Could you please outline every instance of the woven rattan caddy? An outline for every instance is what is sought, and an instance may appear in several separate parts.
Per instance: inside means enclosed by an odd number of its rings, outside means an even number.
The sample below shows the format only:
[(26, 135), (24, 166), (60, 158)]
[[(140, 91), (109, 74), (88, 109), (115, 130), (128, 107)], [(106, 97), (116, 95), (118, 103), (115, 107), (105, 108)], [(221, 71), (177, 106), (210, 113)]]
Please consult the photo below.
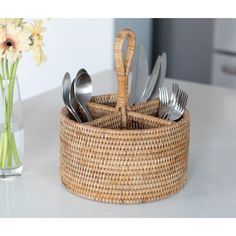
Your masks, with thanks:
[[(66, 108), (62, 108), (61, 115), (60, 146), (60, 174), (62, 183), (72, 192), (86, 198), (104, 202), (117, 203), (139, 203), (162, 199), (174, 194), (182, 188), (186, 182), (189, 140), (189, 113), (186, 111), (180, 121), (172, 122), (156, 117), (159, 105), (159, 100), (155, 99), (139, 105), (131, 107), (128, 106), (128, 76), (135, 47), (135, 34), (131, 31), (127, 29), (118, 33), (115, 40), (114, 50), (117, 80), (118, 82), (118, 95), (104, 95), (91, 97), (88, 106), (94, 120), (86, 123), (78, 123), (73, 120)], [(125, 62), (123, 62), (122, 48), (126, 38), (128, 42), (127, 50)]]

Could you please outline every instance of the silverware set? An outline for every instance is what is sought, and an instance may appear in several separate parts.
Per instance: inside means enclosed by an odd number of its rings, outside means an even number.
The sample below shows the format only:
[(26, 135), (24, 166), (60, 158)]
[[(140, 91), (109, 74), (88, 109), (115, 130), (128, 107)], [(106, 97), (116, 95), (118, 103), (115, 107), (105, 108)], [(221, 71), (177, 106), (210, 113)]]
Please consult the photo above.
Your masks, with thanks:
[[(129, 97), (129, 105), (131, 106), (146, 102), (152, 99), (160, 98), (160, 106), (156, 116), (167, 120), (174, 121), (179, 120), (183, 115), (187, 105), (188, 95), (186, 92), (179, 88), (178, 84), (174, 83), (172, 87), (172, 92), (170, 96), (168, 94), (167, 88), (162, 86), (165, 78), (167, 66), (167, 57), (165, 52), (160, 56), (158, 56), (150, 76), (148, 76), (148, 62), (146, 53), (143, 45), (139, 45), (138, 52), (134, 64), (136, 67), (134, 68), (131, 86), (131, 91)], [(87, 107), (87, 104), (91, 96), (93, 88), (91, 78), (85, 69), (80, 69), (72, 82), (70, 74), (67, 71), (63, 79), (62, 88), (63, 100), (68, 110), (77, 122), (87, 122), (92, 120), (91, 114)]]
[(87, 107), (87, 103), (89, 100), (91, 96), (93, 88), (91, 79), (89, 75), (85, 69), (81, 69), (77, 74), (74, 80), (72, 82), (70, 74), (67, 71), (64, 76), (62, 84), (62, 91), (63, 99), (64, 103), (68, 110), (77, 122), (87, 122), (92, 120), (92, 117), (90, 112)]

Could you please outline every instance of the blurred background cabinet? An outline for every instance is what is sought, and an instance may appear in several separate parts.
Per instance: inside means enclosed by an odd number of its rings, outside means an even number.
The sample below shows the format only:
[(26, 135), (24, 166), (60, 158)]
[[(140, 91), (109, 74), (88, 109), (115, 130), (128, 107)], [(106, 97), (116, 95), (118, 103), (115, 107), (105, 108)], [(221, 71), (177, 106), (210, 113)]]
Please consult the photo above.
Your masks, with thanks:
[(213, 50), (213, 56), (212, 71), (211, 82), (215, 85), (227, 87), (236, 88), (236, 19), (216, 19), (215, 22), (214, 27)]
[(167, 77), (177, 78), (182, 80), (191, 81), (208, 84), (210, 83), (211, 73), (212, 55), (213, 33), (214, 19), (153, 19), (153, 63), (155, 62), (156, 56), (164, 51), (167, 53), (168, 62), (167, 73)]

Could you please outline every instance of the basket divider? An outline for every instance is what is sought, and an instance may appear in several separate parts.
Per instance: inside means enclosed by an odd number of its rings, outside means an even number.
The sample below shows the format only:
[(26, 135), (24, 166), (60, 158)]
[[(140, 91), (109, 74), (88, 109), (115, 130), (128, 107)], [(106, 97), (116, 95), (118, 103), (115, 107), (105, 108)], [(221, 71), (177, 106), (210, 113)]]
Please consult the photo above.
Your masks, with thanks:
[[(132, 31), (128, 29), (124, 29), (124, 30), (118, 32), (115, 39), (114, 50), (115, 63), (116, 71), (116, 75), (118, 83), (117, 102), (116, 109), (121, 111), (122, 127), (123, 128), (127, 128), (127, 118), (128, 96), (128, 77), (134, 52), (135, 48), (136, 41), (135, 39), (135, 35)], [(126, 38), (128, 41), (127, 50), (126, 52), (125, 63), (123, 59), (124, 58), (123, 53), (123, 47), (125, 40)]]

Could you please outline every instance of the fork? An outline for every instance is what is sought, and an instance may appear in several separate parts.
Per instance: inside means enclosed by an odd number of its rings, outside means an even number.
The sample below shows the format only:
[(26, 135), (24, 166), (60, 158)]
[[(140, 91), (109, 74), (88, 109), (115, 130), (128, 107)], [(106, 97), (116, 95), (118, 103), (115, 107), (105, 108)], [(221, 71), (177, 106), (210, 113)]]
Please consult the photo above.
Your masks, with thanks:
[(166, 87), (161, 87), (159, 90), (160, 95), (159, 97), (160, 99), (161, 97), (160, 102), (159, 117), (162, 117), (167, 113), (168, 107), (171, 103), (174, 107), (175, 102), (176, 104), (176, 99), (179, 88), (178, 84), (174, 83), (173, 82), (172, 89), (172, 93), (169, 101), (167, 89)]
[(180, 119), (184, 112), (185, 111), (188, 98), (188, 94), (185, 91), (181, 90), (177, 84), (173, 84), (172, 89), (172, 93), (170, 98), (169, 100), (167, 89), (168, 88), (164, 87), (160, 88), (159, 92), (160, 106), (158, 114), (161, 118), (169, 120), (176, 120)]
[(186, 108), (187, 98), (188, 100), (188, 95), (183, 90), (179, 90), (177, 96), (177, 101), (174, 105), (173, 107), (172, 105), (168, 111), (168, 113), (166, 119), (169, 120), (177, 120), (181, 118)]
[(162, 87), (160, 88), (159, 89), (159, 94), (160, 106), (158, 112), (158, 116), (162, 118), (167, 114), (168, 109), (168, 105), (169, 101), (167, 89), (166, 87)]

